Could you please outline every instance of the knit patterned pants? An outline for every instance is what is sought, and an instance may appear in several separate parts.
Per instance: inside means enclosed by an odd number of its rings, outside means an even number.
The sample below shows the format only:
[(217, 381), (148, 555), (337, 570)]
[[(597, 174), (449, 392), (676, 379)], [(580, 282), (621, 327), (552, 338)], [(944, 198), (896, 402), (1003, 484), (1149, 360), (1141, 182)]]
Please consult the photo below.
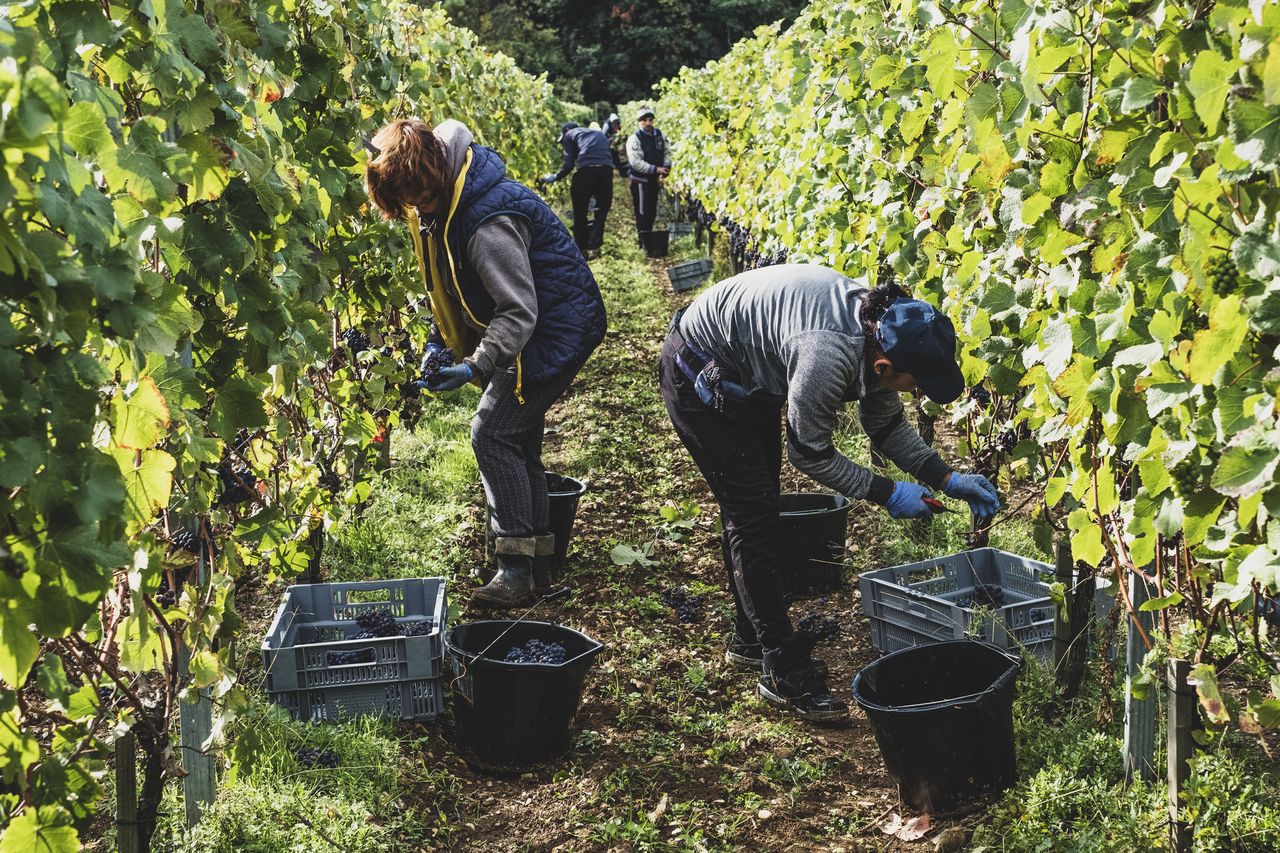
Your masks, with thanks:
[(549, 525), (549, 507), (545, 470), (541, 458), (546, 413), (554, 402), (568, 389), (579, 368), (575, 367), (540, 385), (523, 384), (523, 406), (515, 395), (515, 371), (497, 371), (486, 387), (472, 424), (472, 443), (491, 515), (491, 528), (494, 535), (500, 537), (525, 537), (547, 532)]

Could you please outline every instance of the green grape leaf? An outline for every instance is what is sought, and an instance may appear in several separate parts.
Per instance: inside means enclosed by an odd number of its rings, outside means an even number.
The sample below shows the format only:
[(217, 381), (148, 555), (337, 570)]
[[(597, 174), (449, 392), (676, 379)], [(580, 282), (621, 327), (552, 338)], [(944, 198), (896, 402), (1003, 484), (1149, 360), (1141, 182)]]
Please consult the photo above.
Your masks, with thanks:
[(126, 400), (119, 395), (113, 399), (113, 436), (116, 446), (126, 449), (139, 450), (152, 447), (166, 434), (170, 420), (169, 407), (154, 380), (148, 376), (139, 381)]
[(130, 450), (118, 448), (110, 451), (119, 467), (125, 490), (126, 504), (130, 519), (136, 523), (149, 523), (157, 512), (168, 505), (176, 461), (173, 456), (162, 450)]
[(1189, 374), (1191, 380), (1198, 384), (1211, 384), (1215, 375), (1236, 354), (1248, 331), (1248, 316), (1244, 311), (1239, 296), (1232, 294), (1221, 300), (1211, 310), (1208, 329), (1197, 332), (1193, 343)]
[(1230, 721), (1230, 717), (1220, 692), (1215, 669), (1211, 664), (1200, 664), (1194, 667), (1187, 679), (1188, 684), (1195, 686), (1198, 694), (1201, 706), (1210, 721), (1221, 725)]
[(1242, 65), (1238, 60), (1224, 58), (1213, 48), (1199, 52), (1192, 66), (1187, 86), (1194, 98), (1196, 113), (1204, 123), (1208, 134), (1216, 134), (1231, 84), (1231, 78)]
[(72, 105), (63, 120), (62, 133), (64, 139), (79, 156), (92, 157), (107, 149), (113, 142), (101, 107), (95, 102), (83, 101)]
[(36, 809), (28, 809), (9, 823), (0, 842), (0, 853), (76, 853), (81, 849), (77, 834), (71, 826), (57, 824), (52, 821), (65, 821), (65, 815), (53, 807), (45, 806)]
[(1211, 478), (1211, 486), (1221, 494), (1238, 498), (1250, 496), (1274, 485), (1275, 472), (1280, 461), (1280, 443), (1276, 440), (1280, 434), (1259, 426), (1255, 426), (1233, 437), (1222, 454)]

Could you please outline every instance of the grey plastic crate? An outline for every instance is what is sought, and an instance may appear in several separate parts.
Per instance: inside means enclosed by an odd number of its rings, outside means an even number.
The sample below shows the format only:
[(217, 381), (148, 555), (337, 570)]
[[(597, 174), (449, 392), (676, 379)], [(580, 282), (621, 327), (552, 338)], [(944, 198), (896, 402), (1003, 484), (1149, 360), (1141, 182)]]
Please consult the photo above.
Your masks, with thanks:
[[(439, 680), (443, 661), (442, 637), (446, 616), (444, 579), (422, 578), (290, 586), (261, 646), (266, 689), (274, 701), (289, 709), (297, 719), (331, 721), (354, 715), (373, 713), (420, 721), (434, 719), (441, 707)], [(387, 607), (399, 624), (414, 625), (430, 619), (430, 632), (417, 636), (398, 636), (357, 640), (350, 637), (360, 631), (355, 619), (364, 612)], [(337, 653), (363, 652), (373, 660), (357, 663), (339, 663)]]
[[(980, 638), (1012, 651), (1022, 646), (1041, 661), (1051, 661), (1056, 605), (1049, 596), (1049, 583), (1041, 577), (1054, 575), (1053, 565), (990, 548), (971, 550), (911, 564), (890, 567), (860, 574), (862, 610), (870, 619), (873, 646), (883, 654), (926, 643), (970, 637)], [(1094, 611), (1103, 619), (1111, 606), (1110, 581), (1098, 578)], [(999, 589), (1005, 602), (1001, 607), (971, 605), (982, 585)]]
[(283, 692), (271, 694), (272, 701), (287, 709), (296, 720), (317, 723), (337, 722), (361, 715), (375, 715), (410, 721), (425, 722), (435, 720), (443, 708), (442, 678), (352, 685)]

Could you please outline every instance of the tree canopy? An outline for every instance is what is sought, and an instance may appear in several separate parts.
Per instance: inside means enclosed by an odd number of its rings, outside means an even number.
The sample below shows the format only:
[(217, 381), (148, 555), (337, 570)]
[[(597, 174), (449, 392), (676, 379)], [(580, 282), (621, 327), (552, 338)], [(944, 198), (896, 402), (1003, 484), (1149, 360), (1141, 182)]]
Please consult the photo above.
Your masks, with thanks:
[(545, 70), (561, 98), (587, 103), (606, 101), (616, 104), (648, 96), (653, 84), (687, 66), (699, 66), (726, 53), (732, 45), (760, 25), (794, 17), (806, 4), (801, 0), (709, 0), (695, 4), (678, 0), (616, 0), (604, 4), (598, 0), (445, 0), (444, 5), (456, 23), (474, 30), (486, 44), (513, 57), (521, 67), (533, 72)]

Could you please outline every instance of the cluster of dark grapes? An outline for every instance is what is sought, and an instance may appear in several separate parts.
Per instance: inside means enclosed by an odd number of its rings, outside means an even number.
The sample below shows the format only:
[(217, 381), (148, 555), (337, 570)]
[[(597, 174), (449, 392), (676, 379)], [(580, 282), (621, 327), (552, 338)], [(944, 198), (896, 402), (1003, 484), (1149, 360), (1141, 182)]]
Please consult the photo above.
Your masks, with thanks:
[(154, 598), (157, 604), (162, 607), (171, 607), (176, 606), (177, 598), (176, 592), (169, 587), (166, 580), (155, 594)]
[[(332, 666), (371, 663), (375, 661), (375, 654), (373, 649), (363, 649), (351, 651), (331, 651), (326, 654), (327, 665)], [(371, 639), (362, 632), (349, 639)]]
[(354, 355), (359, 355), (369, 349), (370, 345), (370, 339), (365, 333), (358, 329), (353, 327), (344, 331), (341, 336), (344, 345), (348, 347)]
[(997, 447), (1003, 452), (1008, 453), (1012, 452), (1018, 443), (1018, 437), (1014, 429), (1003, 430), (997, 437), (996, 442)]
[(218, 464), (217, 471), (222, 486), (217, 499), (217, 506), (228, 506), (240, 504), (256, 498), (257, 494), (251, 486), (257, 481), (251, 469), (227, 456)]
[(170, 535), (171, 550), (175, 549), (187, 552), (194, 555), (199, 555), (201, 548), (201, 541), (196, 531), (183, 528)]
[(1178, 495), (1185, 497), (1196, 493), (1200, 486), (1200, 468), (1198, 459), (1194, 454), (1184, 459), (1175, 465), (1171, 472), (1175, 489)]
[(1205, 271), (1213, 291), (1219, 295), (1226, 295), (1238, 291), (1244, 284), (1243, 278), (1235, 262), (1229, 254), (1225, 253), (1214, 256), (1205, 264)]
[(416, 622), (409, 626), (401, 625), (398, 630), (402, 636), (412, 637), (429, 635), (434, 628), (434, 622), (430, 619), (425, 619)]
[(840, 624), (837, 619), (830, 617), (825, 617), (818, 614), (809, 614), (798, 619), (795, 626), (797, 631), (815, 637), (818, 641), (822, 641), (836, 638), (840, 632)]
[(959, 597), (955, 602), (958, 606), (966, 608), (979, 607), (988, 607), (994, 609), (1002, 608), (1008, 603), (1004, 592), (1000, 587), (986, 584), (978, 584), (970, 595)]
[(686, 214), (687, 218), (705, 228), (711, 226), (716, 220), (716, 216), (705, 208), (699, 200), (685, 201)]
[(566, 650), (561, 644), (553, 642), (548, 643), (537, 639), (531, 639), (523, 646), (516, 646), (511, 648), (503, 659), (505, 662), (520, 663), (557, 664), (563, 663), (566, 658)]
[(692, 623), (700, 621), (702, 615), (700, 609), (705, 599), (705, 595), (691, 595), (681, 589), (671, 588), (662, 593), (662, 602), (675, 611), (680, 622), (685, 623)]
[(990, 391), (980, 384), (971, 388), (969, 392), (970, 399), (984, 406), (989, 405), (991, 401), (991, 395)]
[(341, 480), (339, 476), (331, 470), (324, 470), (319, 479), (319, 485), (331, 493), (336, 493), (341, 487)]
[(339, 763), (337, 754), (329, 750), (323, 750), (317, 747), (296, 749), (294, 755), (300, 765), (307, 768), (316, 767), (332, 769), (337, 767)]
[(423, 359), (421, 366), (422, 378), (428, 383), (432, 383), (438, 380), (441, 369), (454, 366), (454, 354), (451, 348), (439, 350), (432, 348)]
[(356, 618), (356, 623), (363, 631), (352, 639), (366, 639), (387, 637), (399, 635), (394, 616), (387, 608), (376, 608), (364, 612)]

